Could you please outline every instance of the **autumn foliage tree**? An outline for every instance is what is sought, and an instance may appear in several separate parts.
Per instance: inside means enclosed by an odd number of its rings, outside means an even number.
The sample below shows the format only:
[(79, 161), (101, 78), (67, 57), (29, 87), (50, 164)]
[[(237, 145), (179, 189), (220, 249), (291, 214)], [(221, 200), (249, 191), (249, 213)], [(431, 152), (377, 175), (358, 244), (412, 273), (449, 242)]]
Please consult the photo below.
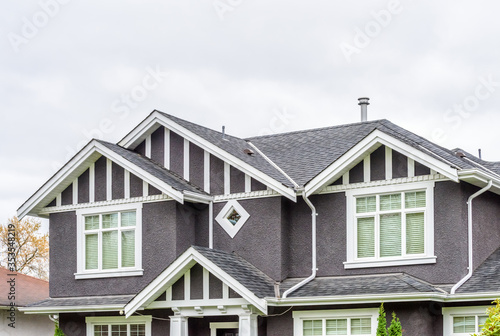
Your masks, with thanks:
[(0, 238), (1, 254), (0, 265), (13, 271), (29, 275), (43, 279), (48, 279), (49, 240), (48, 234), (44, 234), (40, 233), (41, 221), (27, 217), (20, 221), (16, 216), (8, 220), (8, 224), (0, 226)]

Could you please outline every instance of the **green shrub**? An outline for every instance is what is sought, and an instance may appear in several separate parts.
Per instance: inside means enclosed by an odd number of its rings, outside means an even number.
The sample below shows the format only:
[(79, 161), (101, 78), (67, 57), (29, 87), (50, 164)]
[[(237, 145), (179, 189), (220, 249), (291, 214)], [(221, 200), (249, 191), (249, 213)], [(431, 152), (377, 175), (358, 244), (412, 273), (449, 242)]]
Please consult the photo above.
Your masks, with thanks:
[(495, 304), (497, 305), (487, 309), (488, 318), (486, 320), (482, 330), (479, 335), (475, 334), (473, 336), (500, 336), (500, 299), (497, 299), (491, 303)]
[(65, 335), (61, 329), (60, 330), (59, 325), (57, 322), (55, 325), (55, 331), (54, 336), (65, 336)]
[(376, 336), (387, 336), (387, 332), (386, 327), (387, 324), (386, 319), (386, 314), (383, 305), (383, 303), (382, 302), (379, 309), (379, 313), (378, 320), (377, 318), (378, 324), (376, 334)]
[(392, 314), (392, 320), (390, 325), (388, 329), (388, 336), (402, 336), (402, 327), (398, 317), (396, 315), (394, 311)]

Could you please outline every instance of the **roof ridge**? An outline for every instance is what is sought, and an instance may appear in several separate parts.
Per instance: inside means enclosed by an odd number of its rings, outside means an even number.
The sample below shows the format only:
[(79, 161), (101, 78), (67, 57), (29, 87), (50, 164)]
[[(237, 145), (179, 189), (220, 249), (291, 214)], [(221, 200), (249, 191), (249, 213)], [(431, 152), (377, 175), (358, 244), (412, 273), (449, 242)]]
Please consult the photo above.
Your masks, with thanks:
[(280, 133), (268, 134), (269, 135), (254, 136), (245, 138), (242, 140), (249, 141), (256, 140), (266, 138), (270, 138), (278, 136), (290, 135), (297, 134), (312, 132), (338, 128), (347, 127), (351, 126), (364, 124), (365, 125), (375, 123), (380, 123), (388, 120), (384, 119), (378, 119), (374, 120), (362, 122), (358, 122), (345, 124), (328, 126), (322, 127), (303, 130), (299, 130)]
[[(221, 132), (213, 129), (196, 123), (186, 120), (164, 112), (157, 110), (153, 110), (172, 120), (177, 123), (177, 120), (187, 123), (193, 126), (200, 127), (210, 131), (213, 132), (220, 134), (222, 137), (223, 133)], [(226, 133), (223, 134), (227, 137), (228, 137), (240, 140), (246, 140)]]

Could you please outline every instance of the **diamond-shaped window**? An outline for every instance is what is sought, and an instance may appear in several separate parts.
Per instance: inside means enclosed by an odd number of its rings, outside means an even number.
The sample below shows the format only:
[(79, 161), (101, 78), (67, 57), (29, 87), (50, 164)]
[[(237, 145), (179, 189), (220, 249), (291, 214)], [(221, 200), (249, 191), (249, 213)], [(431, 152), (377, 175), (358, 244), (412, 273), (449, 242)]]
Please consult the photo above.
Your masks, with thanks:
[(246, 210), (235, 200), (229, 200), (223, 208), (219, 213), (215, 219), (228, 234), (232, 239), (235, 236), (248, 219), (250, 216)]
[(231, 224), (236, 225), (239, 220), (240, 220), (241, 216), (237, 211), (233, 208), (231, 212), (227, 218), (227, 219)]

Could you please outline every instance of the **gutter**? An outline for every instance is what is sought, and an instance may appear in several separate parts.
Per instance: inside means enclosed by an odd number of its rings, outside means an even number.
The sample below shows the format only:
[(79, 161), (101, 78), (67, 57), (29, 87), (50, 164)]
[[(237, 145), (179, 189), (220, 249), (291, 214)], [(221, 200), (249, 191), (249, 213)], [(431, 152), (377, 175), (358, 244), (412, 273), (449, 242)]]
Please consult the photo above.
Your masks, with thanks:
[(311, 210), (312, 235), (312, 274), (307, 278), (302, 281), (284, 292), (282, 298), (286, 299), (289, 294), (295, 291), (311, 281), (316, 277), (317, 271), (317, 266), (316, 247), (317, 243), (316, 242), (316, 219), (317, 215), (318, 215), (314, 206), (307, 197), (304, 189), (302, 187), (302, 196), (304, 200)]
[(473, 232), (472, 213), (472, 201), (477, 197), (487, 191), (491, 188), (493, 184), (493, 180), (489, 180), (487, 186), (470, 196), (467, 202), (468, 208), (468, 271), (467, 275), (463, 278), (456, 284), (452, 288), (450, 293), (451, 295), (455, 294), (456, 290), (462, 286), (465, 282), (471, 278), (473, 271), (473, 241), (472, 236)]

